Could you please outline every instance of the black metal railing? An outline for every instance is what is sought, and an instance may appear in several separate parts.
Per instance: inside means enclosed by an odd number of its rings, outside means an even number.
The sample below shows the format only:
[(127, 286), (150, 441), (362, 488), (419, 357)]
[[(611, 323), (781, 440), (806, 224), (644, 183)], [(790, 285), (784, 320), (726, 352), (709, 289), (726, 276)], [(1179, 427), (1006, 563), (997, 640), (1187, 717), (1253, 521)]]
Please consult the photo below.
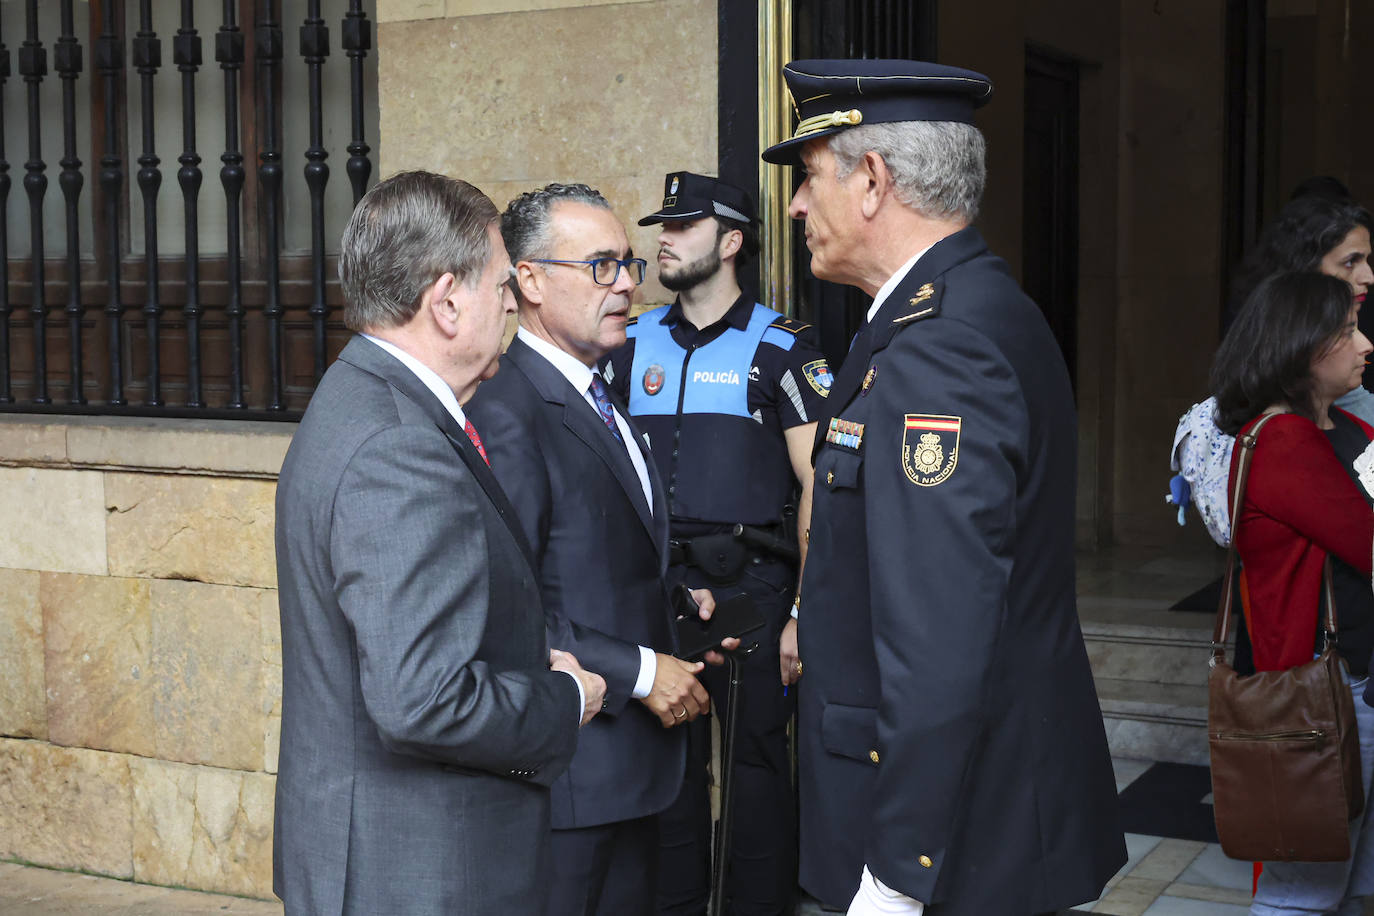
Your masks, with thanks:
[[(10, 171), (5, 132), (0, 131), (0, 411), (163, 415), (293, 419), (298, 416), (329, 361), (347, 337), (338, 316), (339, 293), (333, 275), (337, 227), (366, 189), (373, 173), (366, 133), (377, 111), (368, 81), (375, 78), (370, 0), (222, 0), (218, 23), (195, 22), (205, 2), (28, 0), (0, 8), (0, 123), (19, 106), (25, 113), (23, 178), (26, 213), (10, 213)], [(202, 200), (202, 145), (220, 139), (219, 200)], [(347, 187), (330, 189), (329, 128), (345, 137)], [(60, 135), (59, 201), (47, 201), (49, 161)], [(221, 81), (206, 78), (201, 34), (211, 33)], [(165, 157), (176, 154), (178, 195), (162, 195)], [(8, 220), (28, 224), (28, 245), (11, 245)], [(21, 30), (15, 81), (5, 40)], [(288, 247), (296, 225), (309, 229), (309, 247)], [(338, 23), (343, 55), (331, 58), (330, 23)], [(98, 168), (86, 201), (82, 156)], [(18, 122), (7, 129), (11, 150), (21, 141)], [(92, 51), (89, 72), (83, 65), (83, 34)], [(163, 37), (171, 42), (171, 66), (163, 66)], [(43, 124), (55, 114), (60, 91), (61, 126)], [(295, 43), (285, 40), (287, 23), (297, 23)], [(348, 83), (347, 97), (325, 88)], [(48, 44), (56, 80), (48, 80)]]

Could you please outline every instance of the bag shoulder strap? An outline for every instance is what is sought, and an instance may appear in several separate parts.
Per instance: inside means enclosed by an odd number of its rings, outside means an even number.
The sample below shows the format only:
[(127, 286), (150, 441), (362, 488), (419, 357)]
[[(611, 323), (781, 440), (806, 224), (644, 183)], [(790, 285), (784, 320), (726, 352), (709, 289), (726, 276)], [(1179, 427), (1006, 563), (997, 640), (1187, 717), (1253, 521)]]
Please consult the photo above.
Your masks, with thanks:
[[(1237, 550), (1236, 545), (1247, 480), (1255, 446), (1262, 428), (1282, 410), (1264, 414), (1247, 433), (1237, 437), (1236, 444), (1241, 450), (1230, 502), (1230, 540), (1228, 548), (1227, 566), (1213, 632), (1210, 666), (1225, 662), (1225, 640), (1229, 632), (1231, 612), (1236, 583)], [(1334, 647), (1336, 640), (1336, 614), (1331, 575), (1331, 562), (1328, 554), (1323, 569), (1322, 601), (1325, 644)]]

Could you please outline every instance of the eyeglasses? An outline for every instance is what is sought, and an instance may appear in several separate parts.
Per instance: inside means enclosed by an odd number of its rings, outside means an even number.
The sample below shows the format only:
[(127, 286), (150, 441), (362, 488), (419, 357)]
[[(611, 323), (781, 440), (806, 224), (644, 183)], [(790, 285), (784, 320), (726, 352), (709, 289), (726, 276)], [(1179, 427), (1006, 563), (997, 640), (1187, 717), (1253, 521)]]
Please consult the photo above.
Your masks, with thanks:
[(643, 282), (647, 263), (645, 259), (637, 258), (618, 259), (614, 258), (600, 258), (589, 260), (545, 259), (528, 259), (535, 263), (545, 263), (590, 266), (594, 283), (604, 286), (613, 286), (621, 268), (625, 269), (633, 284), (637, 286)]

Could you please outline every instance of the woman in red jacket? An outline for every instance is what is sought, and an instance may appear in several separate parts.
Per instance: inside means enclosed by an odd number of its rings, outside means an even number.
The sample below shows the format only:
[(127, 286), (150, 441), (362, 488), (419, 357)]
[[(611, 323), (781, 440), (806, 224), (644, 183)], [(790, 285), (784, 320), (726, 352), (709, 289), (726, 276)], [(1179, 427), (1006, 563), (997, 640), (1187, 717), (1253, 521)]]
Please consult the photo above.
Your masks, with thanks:
[[(1332, 404), (1360, 382), (1372, 346), (1355, 325), (1359, 306), (1346, 282), (1318, 273), (1284, 273), (1265, 280), (1252, 292), (1220, 347), (1211, 373), (1219, 428), (1232, 436), (1246, 431), (1265, 413), (1283, 412), (1264, 427), (1256, 445), (1235, 540), (1248, 587), (1248, 622), (1257, 670), (1282, 670), (1312, 659), (1317, 647), (1319, 594), (1324, 562), (1331, 554), (1338, 621), (1338, 647), (1357, 698), (1362, 695), (1374, 646), (1374, 597), (1370, 588), (1374, 522), (1370, 496), (1359, 482), (1354, 463), (1370, 448), (1374, 428)], [(1352, 859), (1342, 863), (1267, 863), (1251, 910), (1252, 916), (1325, 913), (1360, 914), (1363, 896), (1374, 892), (1374, 819), (1352, 821)], [(1370, 792), (1374, 760), (1374, 708), (1356, 702), (1366, 792)]]

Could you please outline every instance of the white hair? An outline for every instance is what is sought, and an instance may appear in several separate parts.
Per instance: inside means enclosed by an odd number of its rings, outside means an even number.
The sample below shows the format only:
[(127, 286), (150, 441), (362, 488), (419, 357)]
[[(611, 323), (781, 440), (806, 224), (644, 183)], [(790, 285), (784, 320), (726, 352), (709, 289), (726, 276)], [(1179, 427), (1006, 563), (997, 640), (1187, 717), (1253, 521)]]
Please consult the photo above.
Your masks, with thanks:
[(971, 223), (976, 217), (986, 178), (984, 135), (973, 125), (949, 121), (908, 121), (865, 124), (829, 136), (829, 147), (836, 160), (836, 176), (842, 179), (849, 176), (867, 151), (873, 151), (882, 157), (893, 178), (897, 198), (924, 216), (935, 219), (960, 219)]

